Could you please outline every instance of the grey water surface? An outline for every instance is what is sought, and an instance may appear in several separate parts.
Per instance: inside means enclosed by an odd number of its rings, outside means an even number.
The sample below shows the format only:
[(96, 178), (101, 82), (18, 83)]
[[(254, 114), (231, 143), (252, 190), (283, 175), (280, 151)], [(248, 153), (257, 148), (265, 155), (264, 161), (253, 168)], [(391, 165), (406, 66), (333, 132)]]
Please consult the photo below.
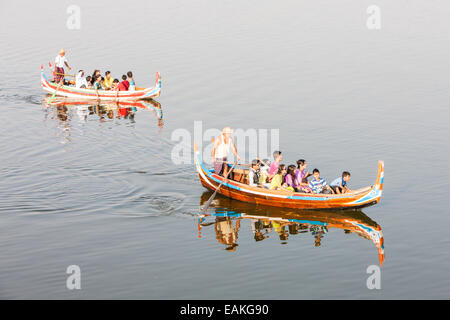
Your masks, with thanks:
[[(78, 1), (81, 22), (79, 31), (67, 28), (67, 8), (76, 1), (0, 1), (0, 146), (0, 299), (317, 299), (389, 299), (450, 298), (450, 248), (448, 200), (450, 185), (449, 157), (450, 45), (449, 1), (376, 1), (381, 11), (381, 30), (369, 30), (366, 25), (368, 1), (159, 1), (113, 2), (102, 1)], [(263, 241), (255, 241), (251, 219), (231, 219), (231, 229), (237, 234), (236, 245), (231, 251), (220, 235), (219, 218), (209, 215), (200, 231), (197, 216), (200, 205), (210, 196), (200, 184), (193, 163), (174, 164), (171, 151), (180, 143), (171, 136), (175, 132), (194, 133), (194, 121), (201, 121), (203, 131), (228, 125), (235, 129), (279, 129), (279, 141), (286, 165), (307, 158), (310, 170), (317, 167), (330, 182), (344, 170), (352, 171), (351, 186), (357, 188), (374, 183), (378, 159), (385, 161), (384, 194), (381, 202), (354, 214), (382, 230), (384, 241), (384, 261), (381, 268), (381, 290), (367, 289), (368, 266), (379, 265), (379, 252), (373, 241), (343, 227), (328, 227), (319, 242), (307, 223), (304, 232), (283, 234), (273, 229)], [(115, 78), (132, 69), (138, 86), (153, 86), (157, 70), (162, 75), (162, 93), (156, 100), (162, 108), (138, 109), (122, 117), (109, 105), (101, 117), (90, 106), (46, 106), (40, 83), (40, 65), (50, 77), (48, 65), (63, 46), (73, 71), (111, 70)], [(282, 217), (286, 211), (252, 206), (218, 197), (210, 211)], [(81, 290), (68, 290), (66, 268), (77, 264), (81, 270)]]

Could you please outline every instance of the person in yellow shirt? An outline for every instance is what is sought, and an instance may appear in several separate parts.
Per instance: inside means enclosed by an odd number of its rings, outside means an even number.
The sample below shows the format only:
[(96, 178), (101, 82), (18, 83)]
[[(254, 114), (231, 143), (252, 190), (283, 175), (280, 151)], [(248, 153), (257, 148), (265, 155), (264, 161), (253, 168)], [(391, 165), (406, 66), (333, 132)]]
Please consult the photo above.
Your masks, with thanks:
[(106, 71), (104, 81), (103, 83), (105, 90), (111, 90), (114, 78), (113, 80), (113, 78), (110, 71)]
[(270, 190), (277, 190), (282, 189), (284, 185), (283, 180), (284, 175), (287, 173), (286, 165), (282, 164), (280, 164), (278, 168), (278, 172), (273, 177), (270, 184)]

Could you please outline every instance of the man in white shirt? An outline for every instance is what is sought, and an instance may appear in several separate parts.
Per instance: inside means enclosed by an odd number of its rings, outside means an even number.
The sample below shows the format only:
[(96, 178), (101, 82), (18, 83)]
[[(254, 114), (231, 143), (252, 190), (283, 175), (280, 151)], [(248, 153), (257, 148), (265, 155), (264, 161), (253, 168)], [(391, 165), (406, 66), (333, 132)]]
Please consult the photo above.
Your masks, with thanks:
[(71, 69), (69, 65), (65, 56), (65, 50), (61, 49), (59, 53), (60, 54), (56, 56), (55, 61), (54, 77), (54, 81), (57, 83), (63, 82), (64, 80), (64, 65), (66, 65), (70, 71)]

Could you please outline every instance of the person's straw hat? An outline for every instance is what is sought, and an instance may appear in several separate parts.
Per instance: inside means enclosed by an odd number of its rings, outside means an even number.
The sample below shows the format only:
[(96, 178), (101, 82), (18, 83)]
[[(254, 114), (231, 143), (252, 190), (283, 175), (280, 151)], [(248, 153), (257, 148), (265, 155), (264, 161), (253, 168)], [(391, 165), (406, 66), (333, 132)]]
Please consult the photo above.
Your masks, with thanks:
[(225, 134), (232, 134), (233, 132), (233, 130), (229, 127), (224, 127), (222, 133)]

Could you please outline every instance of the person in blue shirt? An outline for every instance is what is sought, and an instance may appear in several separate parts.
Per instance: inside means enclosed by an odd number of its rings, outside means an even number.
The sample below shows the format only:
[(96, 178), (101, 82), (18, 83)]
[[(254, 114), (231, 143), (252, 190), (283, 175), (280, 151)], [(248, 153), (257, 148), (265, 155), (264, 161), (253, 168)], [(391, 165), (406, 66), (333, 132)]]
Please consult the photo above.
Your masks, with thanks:
[(330, 186), (334, 192), (334, 193), (338, 194), (350, 192), (351, 191), (348, 187), (347, 185), (349, 180), (350, 180), (350, 174), (348, 171), (344, 171), (341, 177), (337, 178), (330, 183)]
[(318, 193), (329, 194), (333, 193), (332, 189), (328, 186), (326, 181), (325, 179), (320, 177), (320, 172), (317, 168), (313, 170), (313, 178), (309, 183), (309, 187), (312, 189), (313, 193), (320, 194)]

